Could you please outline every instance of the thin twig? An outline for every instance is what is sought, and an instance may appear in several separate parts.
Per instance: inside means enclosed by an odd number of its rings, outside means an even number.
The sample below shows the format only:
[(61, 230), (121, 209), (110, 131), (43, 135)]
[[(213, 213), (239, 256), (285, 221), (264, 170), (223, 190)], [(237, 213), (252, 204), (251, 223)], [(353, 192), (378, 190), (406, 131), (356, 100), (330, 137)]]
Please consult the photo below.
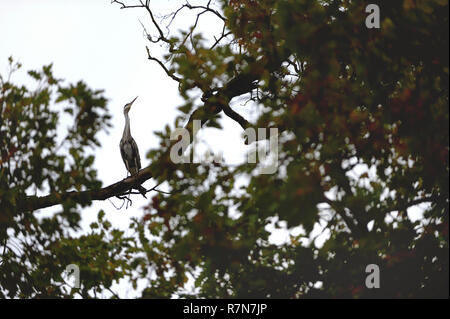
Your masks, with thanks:
[(111, 3), (111, 4), (116, 3), (120, 4), (122, 7), (119, 9), (135, 8), (140, 8), (145, 6), (142, 5), (134, 5), (128, 6), (126, 5), (122, 2), (114, 0), (112, 0)]
[(112, 294), (115, 298), (120, 299), (120, 298), (117, 293), (114, 292), (111, 288), (107, 287), (106, 287), (108, 291), (112, 293)]
[(161, 66), (168, 76), (172, 78), (174, 80), (178, 82), (181, 82), (182, 79), (174, 75), (173, 72), (169, 71), (165, 65), (158, 59), (152, 56), (151, 56), (149, 48), (146, 46), (147, 53), (148, 55), (148, 59), (151, 60), (155, 61)]
[(154, 191), (160, 192), (160, 193), (172, 195), (172, 193), (163, 191), (156, 189), (156, 187), (160, 186), (164, 181), (159, 183), (158, 184), (151, 188), (152, 189), (147, 190), (147, 192)]

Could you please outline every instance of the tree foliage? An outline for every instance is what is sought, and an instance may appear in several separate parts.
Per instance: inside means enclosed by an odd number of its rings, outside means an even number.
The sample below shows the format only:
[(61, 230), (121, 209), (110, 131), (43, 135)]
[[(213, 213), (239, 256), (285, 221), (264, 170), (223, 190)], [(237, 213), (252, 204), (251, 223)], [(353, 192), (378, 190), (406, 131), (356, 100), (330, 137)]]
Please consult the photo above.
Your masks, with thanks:
[[(246, 163), (233, 167), (218, 163), (175, 164), (169, 159), (171, 128), (157, 133), (161, 146), (148, 152), (152, 177), (167, 184), (170, 194), (158, 193), (154, 195), (140, 218), (131, 221), (132, 236), (113, 228), (102, 212), (87, 234), (80, 237), (70, 233), (78, 227), (80, 210), (76, 203), (86, 205), (94, 198), (87, 193), (76, 201), (63, 198), (63, 211), (48, 218), (38, 218), (35, 211), (22, 211), (17, 203), (28, 199), (34, 190), (48, 190), (56, 197), (70, 188), (98, 190), (100, 186), (86, 148), (96, 144), (96, 133), (107, 126), (106, 99), (83, 84), (64, 86), (52, 76), (50, 67), (29, 74), (41, 83), (35, 92), (1, 79), (0, 106), (2, 238), (9, 248), (12, 240), (21, 242), (21, 253), (6, 249), (3, 255), (0, 276), (1, 292), (8, 296), (92, 296), (110, 289), (112, 282), (127, 278), (135, 289), (139, 280), (148, 280), (141, 296), (150, 298), (181, 297), (297, 298), (448, 297), (448, 153), (449, 149), (448, 86), (448, 0), (398, 1), (380, 4), (381, 24), (379, 29), (366, 29), (366, 3), (360, 1), (264, 0), (230, 1), (187, 3), (160, 19), (148, 1), (131, 4), (114, 1), (124, 9), (144, 10), (149, 14), (144, 30), (149, 41), (148, 58), (179, 84), (179, 92), (186, 100), (173, 124), (191, 129), (193, 120), (200, 120), (202, 125), (221, 128), (220, 116), (228, 116), (244, 128), (279, 128), (278, 171), (274, 174), (258, 174), (258, 164)], [(269, 239), (268, 225), (274, 220), (285, 221), (288, 228), (301, 227), (300, 235), (290, 235), (283, 245), (275, 245)], [(81, 269), (81, 288), (69, 289), (61, 283), (61, 273), (67, 264), (78, 264)], [(64, 141), (69, 153), (59, 156), (55, 134), (63, 112), (73, 120)], [(210, 40), (197, 31), (198, 24), (208, 14), (224, 27)], [(364, 286), (368, 264), (379, 265), (381, 273), (381, 289), (369, 289)], [(246, 97), (248, 109), (261, 109), (256, 120), (251, 123), (233, 109), (238, 97)], [(192, 26), (178, 32), (169, 25), (188, 12), (194, 13)], [(421, 204), (422, 218), (412, 220), (409, 208)], [(51, 96), (56, 96), (55, 102), (68, 104), (59, 113), (51, 110)], [(327, 237), (323, 245), (318, 245), (314, 237), (319, 227)], [(153, 56), (153, 48), (160, 46), (166, 50), (163, 56)]]
[[(13, 75), (21, 68), (21, 64), (9, 59), (10, 72), (7, 77), (0, 77), (0, 199), (1, 205), (0, 226), (0, 237), (2, 244), (0, 283), (2, 295), (25, 297), (40, 295), (60, 295), (53, 291), (52, 283), (61, 279), (61, 272), (66, 266), (65, 257), (57, 258), (60, 250), (70, 255), (70, 250), (76, 249), (69, 236), (70, 231), (78, 230), (81, 216), (76, 202), (65, 201), (60, 210), (48, 217), (39, 216), (36, 212), (21, 209), (32, 195), (48, 191), (51, 197), (58, 197), (60, 193), (70, 189), (80, 190), (100, 188), (101, 183), (93, 166), (94, 156), (88, 150), (100, 145), (97, 139), (97, 133), (109, 126), (110, 117), (106, 108), (106, 100), (102, 95), (102, 91), (92, 91), (85, 83), (67, 84), (53, 76), (51, 64), (38, 71), (29, 71), (33, 88), (14, 84)], [(85, 206), (90, 202), (87, 198), (77, 203)]]

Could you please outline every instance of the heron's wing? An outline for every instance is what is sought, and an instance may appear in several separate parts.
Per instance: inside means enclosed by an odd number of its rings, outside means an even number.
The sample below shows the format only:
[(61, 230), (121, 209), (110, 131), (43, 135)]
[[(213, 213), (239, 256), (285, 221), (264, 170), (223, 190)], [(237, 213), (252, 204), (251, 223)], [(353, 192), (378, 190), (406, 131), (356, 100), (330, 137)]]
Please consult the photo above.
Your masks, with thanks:
[(128, 171), (130, 170), (129, 168), (129, 164), (127, 159), (128, 159), (127, 153), (125, 151), (125, 143), (127, 142), (121, 141), (120, 144), (120, 150), (123, 161)]
[(133, 160), (134, 158), (135, 162), (138, 172), (140, 170), (141, 166), (140, 156), (138, 147), (134, 139), (132, 137), (131, 139), (131, 143), (133, 155)]

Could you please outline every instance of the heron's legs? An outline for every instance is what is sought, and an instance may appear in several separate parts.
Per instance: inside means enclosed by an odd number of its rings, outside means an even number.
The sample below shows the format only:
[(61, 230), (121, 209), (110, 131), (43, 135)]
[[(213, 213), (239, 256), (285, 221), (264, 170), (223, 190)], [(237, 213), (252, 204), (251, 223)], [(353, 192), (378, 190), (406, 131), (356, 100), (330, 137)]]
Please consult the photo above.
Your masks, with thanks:
[[(131, 203), (132, 203), (130, 199), (132, 188), (130, 188), (128, 193), (127, 197), (126, 210), (128, 207), (129, 202), (131, 207)], [(130, 174), (127, 170), (127, 178), (131, 176), (131, 172)]]

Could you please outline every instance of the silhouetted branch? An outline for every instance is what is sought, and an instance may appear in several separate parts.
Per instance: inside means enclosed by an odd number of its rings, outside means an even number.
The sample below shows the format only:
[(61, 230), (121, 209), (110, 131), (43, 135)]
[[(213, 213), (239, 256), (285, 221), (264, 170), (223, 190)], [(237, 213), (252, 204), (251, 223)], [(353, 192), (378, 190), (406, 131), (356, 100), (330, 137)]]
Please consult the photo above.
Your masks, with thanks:
[(225, 22), (228, 20), (223, 16), (216, 10), (215, 10), (210, 7), (211, 3), (211, 0), (209, 0), (207, 6), (195, 5), (194, 6), (188, 3), (190, 2), (186, 1), (186, 4), (182, 6), (191, 9), (202, 9), (208, 12), (210, 12), (214, 14), (219, 18)]
[(170, 47), (169, 51), (172, 52), (173, 48), (173, 45), (169, 39), (167, 39), (158, 23), (157, 22), (150, 7), (149, 1), (146, 1), (146, 4), (144, 5), (141, 0), (140, 1), (141, 5), (146, 9), (148, 13), (153, 24), (157, 30), (159, 34), (159, 36), (157, 40), (152, 40), (150, 36), (150, 38), (148, 38), (151, 42), (155, 43), (160, 41), (161, 40), (167, 43)]
[(19, 211), (30, 211), (50, 207), (59, 204), (61, 204), (66, 201), (71, 201), (82, 204), (86, 204), (94, 200), (104, 200), (111, 197), (120, 196), (137, 185), (139, 185), (153, 177), (148, 166), (140, 171), (137, 175), (129, 177), (123, 180), (110, 185), (101, 189), (82, 191), (79, 192), (75, 191), (60, 193), (55, 193), (45, 196), (40, 197), (38, 196), (27, 196), (25, 200), (20, 202), (18, 206)]
[(227, 104), (226, 104), (222, 106), (222, 109), (227, 116), (235, 121), (245, 130), (251, 126), (249, 122), (239, 114), (235, 111)]
[(158, 59), (154, 57), (150, 54), (150, 51), (148, 47), (146, 46), (147, 53), (148, 55), (148, 59), (151, 60), (155, 61), (162, 67), (166, 74), (174, 80), (178, 82), (181, 82), (181, 78), (178, 77), (173, 74), (173, 72), (169, 71), (166, 66), (165, 66), (163, 62), (162, 62)]
[(210, 50), (214, 49), (215, 46), (219, 43), (220, 43), (221, 40), (225, 38), (231, 34), (233, 33), (230, 31), (225, 33), (226, 29), (225, 23), (222, 30), (222, 33), (220, 37), (216, 39), (215, 37), (215, 43), (211, 46)]
[(124, 4), (124, 3), (120, 1), (112, 0), (111, 3), (111, 4), (116, 3), (120, 4), (123, 7), (120, 7), (120, 9), (135, 8), (140, 8), (145, 7), (141, 4), (142, 5), (133, 5), (129, 6)]

